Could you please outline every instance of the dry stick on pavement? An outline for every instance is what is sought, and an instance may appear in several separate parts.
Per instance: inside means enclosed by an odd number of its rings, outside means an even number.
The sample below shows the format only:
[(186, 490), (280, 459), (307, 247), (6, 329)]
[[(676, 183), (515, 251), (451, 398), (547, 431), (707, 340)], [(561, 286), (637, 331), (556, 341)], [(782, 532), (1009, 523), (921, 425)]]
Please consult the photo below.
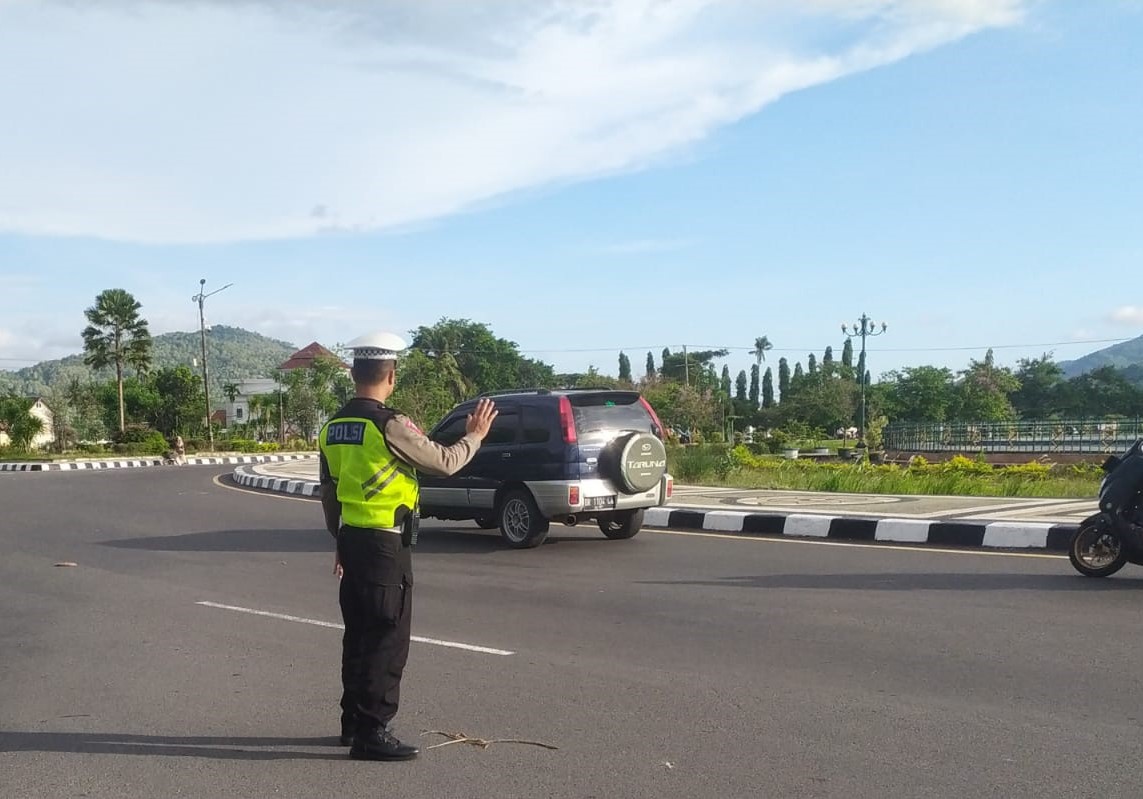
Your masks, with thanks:
[(463, 733), (452, 733), (434, 730), (425, 732), (421, 735), (441, 735), (451, 740), (427, 747), (427, 749), (433, 749), (458, 743), (466, 743), (485, 749), (496, 743), (512, 743), (536, 746), (552, 750), (558, 750), (558, 747), (538, 742), (518, 739), (500, 739), (488, 740), (471, 737)]

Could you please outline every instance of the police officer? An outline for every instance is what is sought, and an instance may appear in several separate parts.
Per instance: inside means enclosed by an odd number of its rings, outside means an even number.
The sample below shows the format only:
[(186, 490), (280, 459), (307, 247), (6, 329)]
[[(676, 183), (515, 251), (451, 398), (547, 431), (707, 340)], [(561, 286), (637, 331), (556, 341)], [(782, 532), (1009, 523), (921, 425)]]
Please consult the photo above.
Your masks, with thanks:
[(400, 683), (409, 652), (413, 585), (411, 550), (417, 531), (419, 501), (418, 470), (438, 475), (452, 475), (473, 459), (497, 414), (492, 402), (483, 399), (469, 417), (465, 436), (448, 448), (429, 440), (411, 420), (384, 404), (394, 389), (398, 354), (406, 348), (405, 342), (390, 333), (373, 333), (350, 342), (355, 396), (324, 425), (319, 433), (321, 496), (327, 530), (335, 537), (341, 582), (339, 598), (344, 624), (342, 667), (342, 745), (351, 745), (350, 757), (369, 760), (402, 760), (416, 757), (420, 750), (399, 741), (390, 728), (398, 709)]

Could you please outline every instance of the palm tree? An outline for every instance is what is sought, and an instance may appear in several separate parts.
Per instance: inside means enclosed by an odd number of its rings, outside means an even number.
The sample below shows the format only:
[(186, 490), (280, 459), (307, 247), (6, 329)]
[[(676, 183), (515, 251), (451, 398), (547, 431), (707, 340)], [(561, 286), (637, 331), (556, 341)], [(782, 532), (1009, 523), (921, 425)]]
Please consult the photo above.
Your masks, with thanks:
[(755, 345), (753, 351), (760, 371), (761, 364), (765, 359), (765, 353), (772, 349), (772, 345), (767, 336), (762, 336), (755, 339)]
[(139, 315), (141, 304), (128, 292), (122, 289), (108, 289), (98, 294), (94, 305), (84, 311), (89, 324), (83, 331), (85, 363), (97, 369), (114, 365), (117, 385), (120, 433), (125, 430), (125, 416), (123, 390), (123, 373), (125, 365), (134, 367), (140, 375), (146, 372), (150, 365), (152, 341), (146, 320)]

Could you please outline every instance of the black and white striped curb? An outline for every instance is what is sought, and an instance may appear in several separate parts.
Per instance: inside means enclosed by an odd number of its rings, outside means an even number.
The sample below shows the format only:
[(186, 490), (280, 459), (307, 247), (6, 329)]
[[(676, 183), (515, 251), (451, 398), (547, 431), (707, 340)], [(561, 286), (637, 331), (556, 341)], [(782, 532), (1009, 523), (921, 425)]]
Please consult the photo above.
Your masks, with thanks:
[(239, 485), (249, 488), (254, 488), (288, 494), (306, 496), (318, 496), (320, 485), (317, 481), (274, 477), (258, 474), (246, 468), (237, 468), (233, 474), (233, 479)]
[[(162, 466), (167, 462), (161, 457), (127, 459), (55, 462), (12, 462), (0, 463), (0, 472), (5, 471), (27, 472), (32, 471), (60, 471), (95, 470)], [(315, 458), (315, 454), (297, 454), (193, 457), (187, 458), (187, 465), (210, 465), (249, 464), (303, 460)]]
[(1036, 549), (1065, 552), (1078, 525), (1012, 521), (975, 521), (842, 517), (807, 514), (763, 514), (728, 511), (716, 511), (679, 507), (647, 509), (644, 522), (649, 527), (702, 531), (749, 536), (780, 536), (796, 538), (813, 538), (854, 542), (876, 542), (919, 544), (954, 548)]
[[(843, 517), (809, 514), (762, 514), (675, 506), (646, 509), (644, 524), (653, 528), (700, 531), (747, 536), (777, 536), (855, 542), (875, 542), (925, 545), (950, 548), (1066, 551), (1077, 525), (1011, 521), (973, 521)], [(318, 496), (319, 484), (315, 481), (269, 477), (241, 468), (234, 471), (234, 482), (247, 487), (303, 496)]]

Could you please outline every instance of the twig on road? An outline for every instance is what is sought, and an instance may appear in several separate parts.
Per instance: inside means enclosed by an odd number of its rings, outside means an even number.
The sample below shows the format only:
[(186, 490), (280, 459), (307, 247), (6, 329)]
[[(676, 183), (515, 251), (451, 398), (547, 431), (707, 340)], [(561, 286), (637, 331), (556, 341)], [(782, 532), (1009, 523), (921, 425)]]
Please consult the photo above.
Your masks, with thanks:
[(486, 749), (494, 743), (510, 743), (536, 746), (551, 750), (558, 750), (558, 747), (540, 742), (518, 739), (496, 739), (488, 740), (469, 736), (463, 733), (452, 733), (433, 730), (424, 732), (421, 736), (430, 735), (439, 735), (450, 739), (450, 740), (427, 747), (427, 749), (434, 749), (458, 743), (464, 743), (476, 746), (482, 749)]

